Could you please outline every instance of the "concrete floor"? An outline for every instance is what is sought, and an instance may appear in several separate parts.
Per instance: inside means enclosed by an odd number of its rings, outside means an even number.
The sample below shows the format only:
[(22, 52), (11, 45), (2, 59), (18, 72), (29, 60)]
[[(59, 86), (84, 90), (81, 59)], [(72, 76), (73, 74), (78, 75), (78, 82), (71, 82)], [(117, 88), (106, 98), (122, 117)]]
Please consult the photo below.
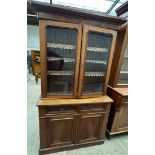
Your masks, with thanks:
[[(40, 96), (41, 91), (40, 82), (40, 78), (39, 80), (39, 84), (36, 84), (34, 78), (35, 77), (30, 74), (29, 73), (27, 80), (27, 103), (28, 101), (27, 108), (27, 151), (27, 155), (38, 155), (39, 145), (39, 129), (38, 114), (38, 110), (36, 106), (36, 102), (39, 96)], [(105, 139), (105, 140), (104, 144), (100, 145), (93, 146), (89, 147), (82, 148), (73, 150), (60, 152), (56, 153), (52, 153), (52, 155), (127, 155), (128, 153), (128, 136), (123, 134), (124, 135), (118, 135), (111, 138), (113, 139), (109, 140)]]

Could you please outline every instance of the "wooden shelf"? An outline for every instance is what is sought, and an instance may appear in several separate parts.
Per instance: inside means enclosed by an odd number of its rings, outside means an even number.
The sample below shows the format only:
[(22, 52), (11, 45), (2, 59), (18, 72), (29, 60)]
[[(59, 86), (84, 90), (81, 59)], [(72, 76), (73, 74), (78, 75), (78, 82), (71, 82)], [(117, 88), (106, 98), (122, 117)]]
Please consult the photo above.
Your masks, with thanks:
[(87, 51), (102, 52), (108, 52), (108, 49), (104, 48), (91, 47), (87, 47)]
[(52, 57), (47, 57), (47, 61), (53, 61), (64, 60), (64, 62), (75, 62), (75, 59), (68, 58), (64, 58)]
[[(72, 45), (62, 44), (51, 43), (47, 43), (47, 47), (53, 48), (66, 49), (76, 49), (76, 46)], [(101, 52), (108, 52), (108, 49), (104, 48), (91, 47), (87, 47), (87, 51)]]
[[(65, 58), (51, 57), (47, 57), (47, 61), (53, 61), (64, 60), (64, 62), (75, 62), (75, 59), (69, 58)], [(107, 61), (91, 60), (86, 60), (86, 63), (90, 63), (99, 64), (105, 64), (106, 66), (107, 62)]]
[(100, 76), (104, 76), (106, 74), (103, 72), (85, 72), (85, 76), (89, 77)]
[(58, 76), (56, 75), (60, 76), (58, 75), (63, 76), (73, 76), (74, 72), (72, 71), (47, 71), (48, 76), (49, 75), (53, 75)]
[(107, 62), (108, 61), (104, 61), (94, 60), (86, 60), (87, 64), (88, 63), (101, 64), (105, 64), (106, 66)]
[[(66, 76), (71, 76), (75, 73), (72, 71), (47, 71), (47, 74), (50, 75), (62, 75), (60, 76), (66, 75), (64, 76), (68, 75)], [(103, 72), (85, 72), (85, 76), (103, 76), (106, 74)]]
[(121, 74), (128, 74), (128, 71), (120, 71)]
[(61, 44), (51, 43), (47, 43), (47, 47), (53, 48), (66, 49), (75, 49), (76, 47), (77, 46), (71, 45)]

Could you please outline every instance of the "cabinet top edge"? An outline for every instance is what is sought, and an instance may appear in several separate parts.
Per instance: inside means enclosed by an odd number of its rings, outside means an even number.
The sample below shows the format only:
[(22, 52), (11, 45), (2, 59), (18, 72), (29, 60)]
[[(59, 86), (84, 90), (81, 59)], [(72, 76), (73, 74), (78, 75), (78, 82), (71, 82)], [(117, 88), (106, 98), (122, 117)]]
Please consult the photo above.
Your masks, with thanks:
[(37, 106), (48, 106), (63, 105), (77, 105), (92, 104), (96, 104), (107, 103), (111, 103), (114, 101), (111, 98), (106, 95), (105, 96), (93, 98), (77, 99), (43, 99), (39, 98), (37, 102)]
[(108, 89), (111, 89), (119, 94), (123, 96), (128, 96), (128, 88), (123, 87), (125, 88), (121, 87), (123, 88), (119, 87), (121, 88), (117, 87), (119, 88), (113, 88), (109, 86), (108, 85)]
[(62, 5), (52, 4), (45, 3), (43, 2), (31, 1), (31, 5), (34, 9), (36, 12), (40, 12), (45, 13), (59, 15), (77, 18), (80, 19), (88, 19), (96, 21), (103, 22), (116, 25), (120, 25), (119, 26), (127, 22), (127, 20), (123, 18), (119, 17), (110, 16), (98, 11), (87, 10), (85, 9), (81, 9), (73, 7), (66, 6)]

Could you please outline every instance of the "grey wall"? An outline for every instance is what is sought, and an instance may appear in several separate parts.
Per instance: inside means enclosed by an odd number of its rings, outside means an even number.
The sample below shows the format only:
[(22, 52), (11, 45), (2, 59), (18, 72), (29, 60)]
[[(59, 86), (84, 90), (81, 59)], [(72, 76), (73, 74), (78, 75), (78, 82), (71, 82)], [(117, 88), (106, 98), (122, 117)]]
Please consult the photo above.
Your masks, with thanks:
[(27, 46), (28, 54), (31, 54), (29, 53), (32, 49), (36, 50), (39, 50), (40, 49), (39, 36), (39, 26), (31, 25), (27, 25)]

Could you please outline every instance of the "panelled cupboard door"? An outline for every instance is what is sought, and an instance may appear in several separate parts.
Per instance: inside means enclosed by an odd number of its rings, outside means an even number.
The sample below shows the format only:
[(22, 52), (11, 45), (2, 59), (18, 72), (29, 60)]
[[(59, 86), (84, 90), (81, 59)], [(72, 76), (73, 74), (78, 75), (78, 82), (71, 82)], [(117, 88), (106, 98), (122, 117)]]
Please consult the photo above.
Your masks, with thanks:
[[(83, 113), (82, 115), (81, 113), (79, 120), (80, 118), (79, 123), (79, 143), (91, 142), (92, 141), (99, 140), (100, 138), (100, 134), (102, 129), (102, 125), (105, 114), (101, 113)], [(104, 134), (103, 132), (102, 134)]]
[(46, 123), (47, 123), (46, 127), (47, 139), (47, 147), (60, 146), (74, 145), (75, 141), (75, 122), (74, 115), (65, 115), (61, 116), (61, 115), (59, 116), (52, 116), (46, 119)]
[(117, 118), (116, 125), (114, 127), (115, 132), (127, 131), (128, 129), (128, 104), (126, 101), (121, 107), (119, 113), (117, 114), (116, 112), (115, 117), (116, 120)]
[(118, 126), (120, 130), (123, 128), (128, 128), (128, 104), (129, 103), (125, 102), (122, 107), (120, 113), (120, 117), (119, 126)]
[(109, 76), (112, 60), (114, 48), (115, 45), (117, 32), (113, 30), (102, 28), (91, 26), (85, 25), (83, 26), (82, 45), (81, 57), (80, 68), (79, 86), (78, 93), (78, 98), (81, 98), (94, 96), (105, 95), (109, 78)]
[(128, 44), (126, 44), (125, 52), (122, 63), (121, 69), (119, 74), (118, 83), (117, 82), (118, 86), (121, 85), (128, 85)]
[(41, 60), (41, 78), (42, 98), (49, 98), (53, 97), (60, 98), (76, 98), (77, 89), (78, 83), (79, 61), (80, 57), (81, 35), (82, 26), (78, 24), (68, 23), (55, 21), (41, 20), (39, 21), (40, 29), (40, 38)]

